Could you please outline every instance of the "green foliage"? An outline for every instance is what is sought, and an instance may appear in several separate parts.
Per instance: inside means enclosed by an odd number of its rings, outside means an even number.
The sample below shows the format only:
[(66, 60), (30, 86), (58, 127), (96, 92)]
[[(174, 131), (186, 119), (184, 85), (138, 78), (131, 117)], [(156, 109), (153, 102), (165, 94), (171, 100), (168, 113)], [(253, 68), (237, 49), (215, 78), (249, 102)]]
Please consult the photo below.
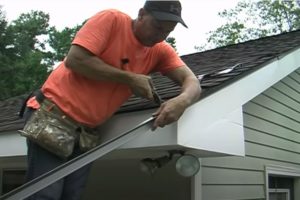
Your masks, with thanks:
[(213, 31), (209, 31), (208, 44), (201, 47), (195, 47), (196, 49), (201, 50), (211, 48), (219, 47), (242, 42), (252, 39), (255, 39), (267, 36), (300, 29), (300, 9), (298, 4), (297, 6), (296, 1), (267, 0), (252, 1), (245, 0), (238, 3), (234, 9), (225, 10), (219, 13), (220, 17), (225, 19), (227, 23)]
[(48, 39), (49, 44), (54, 50), (53, 54), (53, 58), (55, 61), (59, 61), (63, 60), (65, 56), (66, 56), (71, 45), (71, 43), (74, 37), (77, 32), (82, 26), (83, 25), (77, 25), (76, 27), (70, 28), (67, 27), (65, 28), (61, 31), (59, 31), (54, 27), (51, 28), (49, 34), (49, 41)]
[(5, 18), (5, 15), (2, 10), (0, 6), (0, 52), (3, 52), (4, 50), (5, 45), (6, 47), (6, 32), (7, 22)]
[(177, 51), (176, 44), (176, 39), (173, 37), (168, 37), (166, 40), (166, 42), (170, 44), (175, 50), (176, 51)]
[(215, 43), (227, 45), (234, 44), (234, 43), (242, 41), (246, 36), (242, 36), (241, 38), (241, 33), (245, 27), (244, 24), (238, 23), (239, 22), (235, 22), (230, 24), (228, 23), (227, 23), (218, 28), (217, 29), (216, 31), (212, 32), (211, 31), (211, 36), (209, 37), (208, 42), (213, 42)]
[(11, 65), (6, 66), (5, 70), (1, 70), (1, 76), (0, 83), (2, 90), (1, 97), (2, 99), (7, 98), (13, 96), (20, 95), (37, 88), (41, 86), (48, 74), (47, 67), (42, 61), (44, 56), (42, 52), (36, 51), (32, 51), (25, 56), (21, 59)]
[(0, 89), (1, 87), (0, 100), (2, 100), (14, 96), (23, 94), (39, 88), (46, 79), (52, 69), (52, 66), (57, 62), (63, 60), (69, 49), (71, 43), (76, 33), (82, 25), (75, 26), (74, 28), (65, 28), (61, 31), (59, 31), (54, 27), (49, 27), (49, 22), (50, 16), (42, 11), (32, 11), (28, 13), (21, 14), (16, 20), (14, 20), (9, 24), (6, 19), (5, 14), (0, 5)]
[(45, 49), (46, 43), (38, 38), (47, 35), (49, 24), (48, 25), (49, 15), (39, 11), (32, 11), (27, 14), (22, 14), (9, 25), (6, 20), (2, 10), (1, 9), (0, 22), (1, 41), (0, 44), (0, 89), (1, 87), (0, 99), (4, 99), (9, 97), (26, 93), (40, 86), (47, 76), (49, 67), (46, 63), (47, 58), (49, 57), (49, 53)]
[(26, 55), (26, 54), (32, 50), (36, 50), (37, 49), (41, 50), (45, 50), (45, 42), (41, 42), (38, 37), (40, 37), (47, 34), (49, 30), (49, 15), (44, 13), (41, 11), (32, 11), (29, 13), (25, 14), (21, 14), (17, 20), (15, 20), (8, 26), (7, 31), (8, 31), (13, 34), (12, 35), (12, 41), (11, 41), (14, 46), (17, 55), (21, 57)]

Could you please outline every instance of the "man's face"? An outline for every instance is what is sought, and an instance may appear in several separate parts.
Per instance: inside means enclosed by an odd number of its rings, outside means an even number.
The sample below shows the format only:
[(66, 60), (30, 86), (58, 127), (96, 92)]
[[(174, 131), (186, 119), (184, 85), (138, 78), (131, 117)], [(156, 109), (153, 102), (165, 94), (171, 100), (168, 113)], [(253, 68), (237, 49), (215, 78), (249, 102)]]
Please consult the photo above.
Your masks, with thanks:
[(168, 36), (174, 29), (177, 24), (177, 22), (163, 21), (156, 20), (152, 15), (144, 10), (144, 11), (139, 13), (139, 16), (137, 25), (135, 30), (135, 34), (139, 41), (144, 45), (149, 47), (153, 46), (157, 43), (164, 41)]

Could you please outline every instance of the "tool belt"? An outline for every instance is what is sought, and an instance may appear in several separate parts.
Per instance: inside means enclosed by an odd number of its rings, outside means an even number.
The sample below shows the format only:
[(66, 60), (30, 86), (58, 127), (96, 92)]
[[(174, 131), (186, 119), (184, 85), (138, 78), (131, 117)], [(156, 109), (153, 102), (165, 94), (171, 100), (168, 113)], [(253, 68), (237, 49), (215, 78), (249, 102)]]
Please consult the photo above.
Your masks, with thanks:
[(38, 144), (42, 147), (53, 153), (58, 156), (65, 159), (69, 157), (72, 153), (75, 145), (79, 144), (81, 151), (86, 151), (91, 149), (98, 145), (100, 138), (95, 129), (89, 128), (84, 126), (68, 117), (61, 109), (52, 102), (44, 97), (42, 93), (38, 92), (36, 99), (40, 104), (40, 108), (34, 111), (26, 123), (23, 129), (19, 131), (21, 135)]

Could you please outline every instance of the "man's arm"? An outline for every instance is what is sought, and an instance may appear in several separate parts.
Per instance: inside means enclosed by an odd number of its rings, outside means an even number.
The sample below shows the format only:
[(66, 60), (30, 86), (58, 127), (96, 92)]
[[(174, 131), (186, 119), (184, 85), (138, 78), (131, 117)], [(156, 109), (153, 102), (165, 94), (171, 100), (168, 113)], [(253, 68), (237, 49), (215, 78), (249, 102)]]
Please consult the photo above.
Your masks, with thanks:
[(166, 125), (178, 120), (188, 106), (189, 106), (198, 100), (200, 96), (201, 91), (201, 87), (199, 81), (193, 73), (187, 66), (183, 66), (176, 69), (166, 74), (169, 78), (181, 85), (181, 92), (178, 96), (171, 99), (162, 104), (158, 110), (153, 115), (157, 116), (155, 121), (153, 125), (153, 129), (156, 129), (158, 127), (163, 127)]
[(117, 83), (127, 84), (135, 95), (152, 100), (153, 100), (152, 90), (150, 84), (151, 77), (145, 75), (137, 74), (123, 70), (121, 70), (108, 64), (103, 61), (86, 49), (80, 46), (76, 45), (72, 45), (68, 53), (65, 63), (66, 67), (88, 78), (94, 80), (119, 82)]

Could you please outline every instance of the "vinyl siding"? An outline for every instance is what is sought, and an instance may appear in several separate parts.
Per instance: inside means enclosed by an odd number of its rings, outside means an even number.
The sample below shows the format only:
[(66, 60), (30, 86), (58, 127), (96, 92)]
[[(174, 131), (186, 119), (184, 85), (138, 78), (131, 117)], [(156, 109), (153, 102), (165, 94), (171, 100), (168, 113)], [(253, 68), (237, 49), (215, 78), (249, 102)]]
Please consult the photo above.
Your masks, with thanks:
[(245, 145), (246, 157), (202, 158), (202, 200), (227, 200), (266, 199), (265, 188), (265, 165), (278, 165), (288, 167), (300, 167), (300, 73), (300, 69), (294, 72), (268, 89), (264, 92), (253, 99), (243, 106), (245, 138)]

